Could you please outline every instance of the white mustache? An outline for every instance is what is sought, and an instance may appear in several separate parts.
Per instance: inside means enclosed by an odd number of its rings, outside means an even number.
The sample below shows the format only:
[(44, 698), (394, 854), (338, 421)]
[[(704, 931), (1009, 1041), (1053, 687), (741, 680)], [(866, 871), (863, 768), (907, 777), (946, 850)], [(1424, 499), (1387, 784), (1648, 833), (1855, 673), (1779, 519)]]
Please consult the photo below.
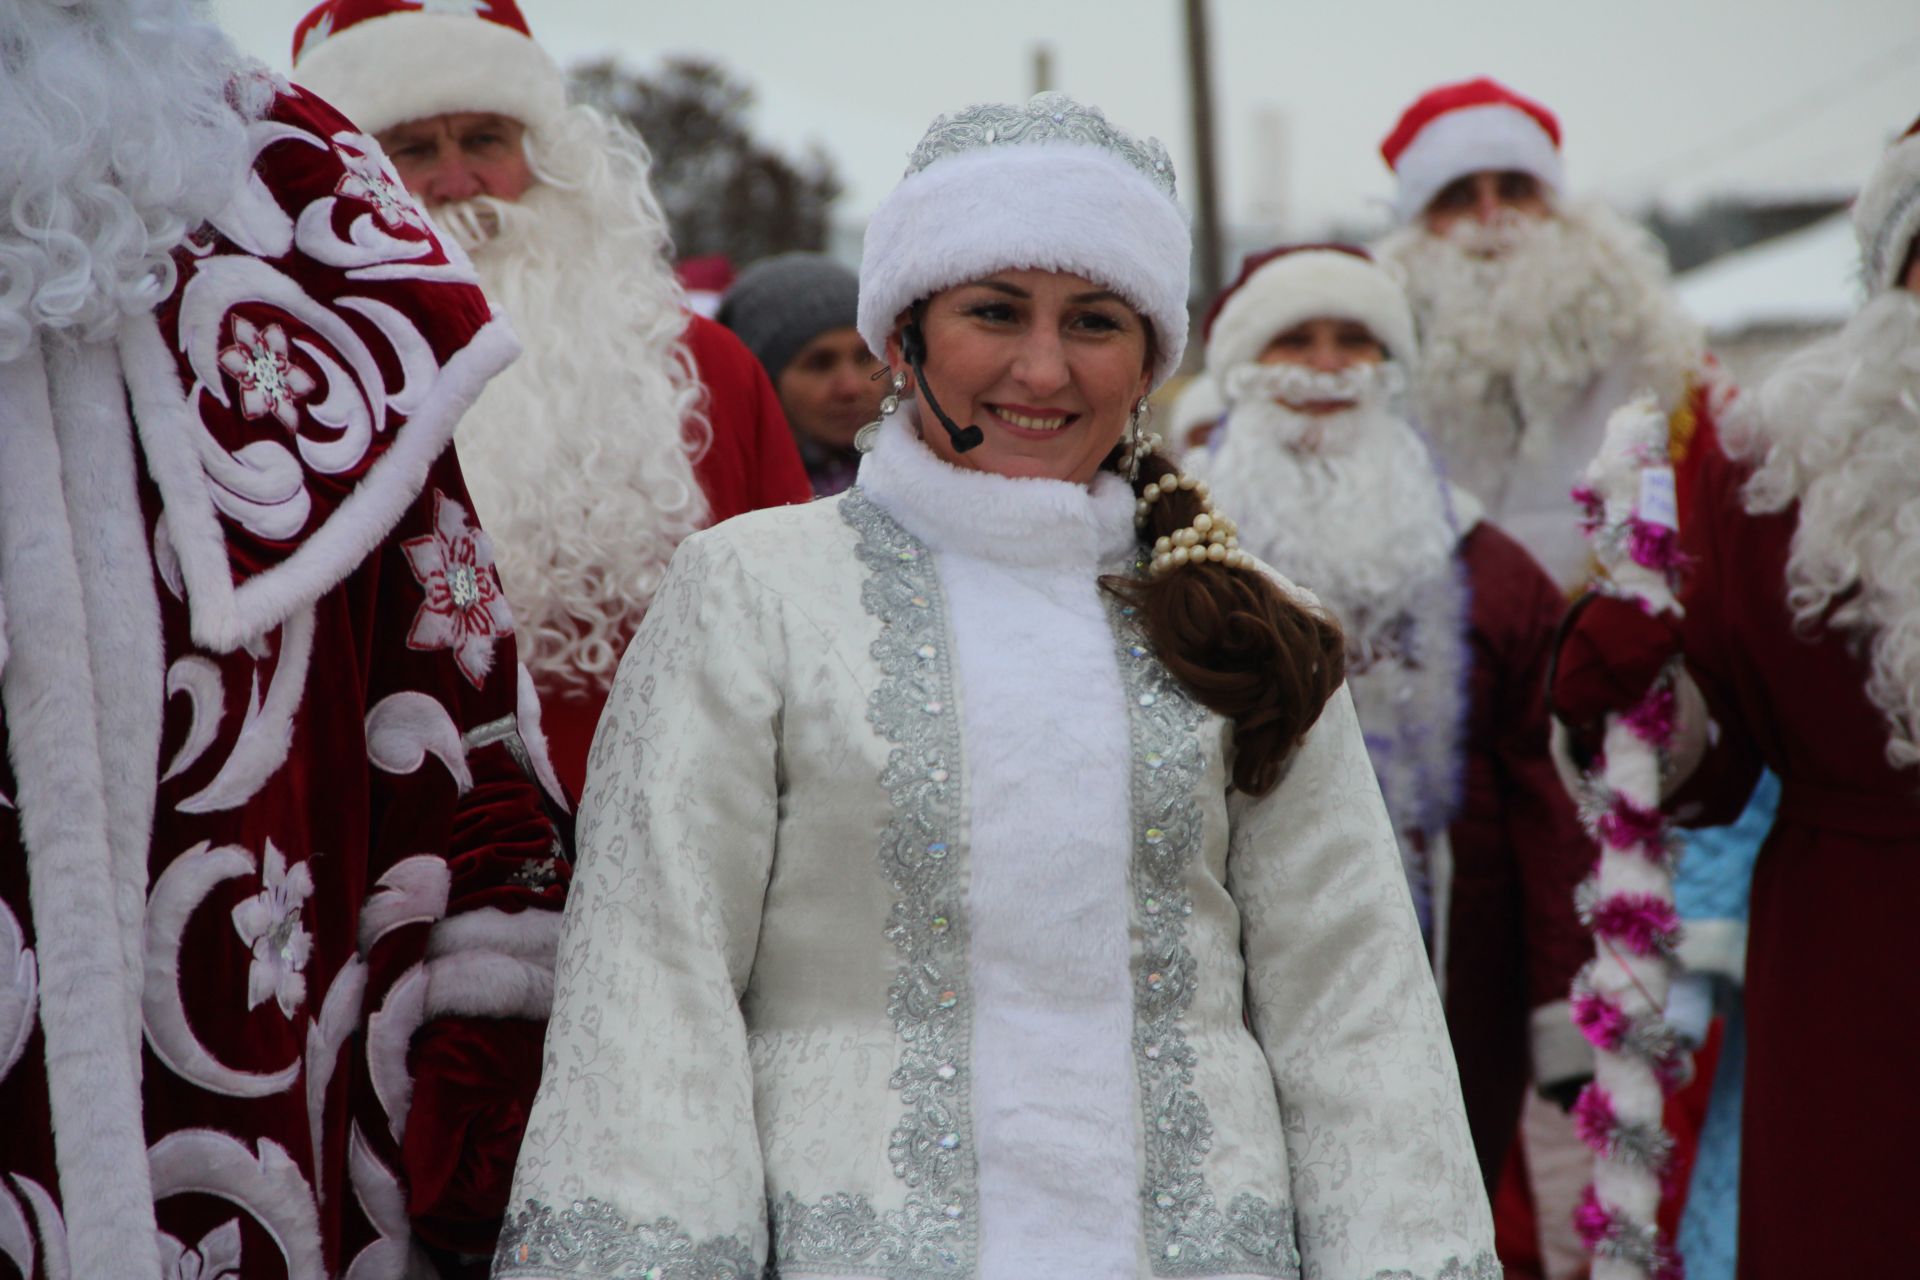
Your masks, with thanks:
[(1399, 394), (1406, 386), (1405, 374), (1397, 362), (1389, 361), (1370, 364), (1358, 364), (1339, 371), (1323, 371), (1296, 364), (1244, 364), (1228, 372), (1225, 389), (1230, 403), (1238, 403), (1249, 397), (1298, 405), (1325, 403), (1367, 404), (1384, 400)]

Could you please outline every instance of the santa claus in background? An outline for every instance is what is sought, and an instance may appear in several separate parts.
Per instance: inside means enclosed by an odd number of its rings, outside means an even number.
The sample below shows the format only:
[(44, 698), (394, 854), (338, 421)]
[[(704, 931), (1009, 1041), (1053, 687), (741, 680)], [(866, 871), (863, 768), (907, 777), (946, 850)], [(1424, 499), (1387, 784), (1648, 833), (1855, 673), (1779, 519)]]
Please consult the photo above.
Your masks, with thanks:
[(1309, 246), (1254, 255), (1208, 317), (1207, 361), (1228, 402), (1221, 439), (1200, 464), (1221, 504), (1235, 511), (1243, 546), (1313, 592), (1339, 616), (1349, 642), (1348, 681), (1434, 955), (1482, 1175), (1491, 1191), (1513, 1137), (1528, 1082), (1568, 1102), (1592, 1068), (1592, 1054), (1569, 1020), (1568, 986), (1591, 947), (1574, 911), (1573, 892), (1595, 856), (1550, 762), (1543, 692), (1546, 664), (1563, 597), (1528, 553), (1484, 516), (1481, 502), (1441, 479), (1429, 450), (1405, 416), (1404, 389), (1420, 367), (1412, 317), (1402, 291), (1363, 249)]
[(1755, 867), (1745, 967), (1749, 1035), (1739, 1182), (1739, 1274), (1744, 1278), (1901, 1275), (1920, 1254), (1920, 1219), (1911, 1211), (1912, 1156), (1920, 1141), (1920, 1107), (1910, 1077), (1920, 1040), (1911, 1011), (1920, 1006), (1920, 970), (1902, 952), (1920, 888), (1920, 508), (1920, 120), (1877, 167), (1853, 206), (1870, 300), (1841, 332), (1792, 357), (1726, 419), (1722, 447), (1705, 440), (1691, 487), (1682, 491), (1680, 542), (1692, 569), (1680, 595), (1685, 617), (1651, 616), (1603, 595), (1584, 608), (1562, 648), (1555, 706), (1578, 732), (1634, 702), (1676, 651), (1709, 712), (1675, 760), (1667, 809), (1685, 823), (1721, 823), (1741, 808), (1764, 766), (1782, 780), (1778, 818)]
[(457, 444), (477, 505), (498, 546), (500, 569), (520, 629), (520, 651), (540, 690), (554, 759), (564, 783), (577, 795), (592, 734), (618, 662), (679, 542), (690, 532), (744, 511), (810, 499), (811, 489), (772, 388), (759, 364), (730, 332), (691, 311), (671, 269), (666, 219), (648, 184), (646, 147), (629, 128), (588, 106), (567, 104), (565, 75), (534, 39), (513, 0), (425, 5), (404, 0), (324, 0), (295, 29), (293, 78), (326, 98), (379, 139), (403, 181), (472, 259), (490, 298), (512, 321), (526, 352), (464, 419)]
[[(568, 866), (532, 779), (548, 777), (537, 735), (522, 732), (511, 618), (450, 444), (458, 417), (517, 350), (456, 251), (447, 252), (366, 136), (324, 103), (245, 63), (191, 0), (30, 0), (0, 5), (0, 738), (0, 1273), (49, 1280), (376, 1277), (428, 1274), (424, 1240), (454, 1255), (490, 1249), (539, 1060)], [(498, 1110), (468, 1106), (476, 1088), (510, 1097)]]
[(1664, 256), (1651, 235), (1598, 202), (1570, 200), (1565, 193), (1559, 122), (1547, 108), (1486, 78), (1431, 89), (1408, 108), (1380, 148), (1398, 183), (1394, 209), (1400, 226), (1377, 249), (1407, 288), (1423, 346), (1422, 367), (1413, 387), (1415, 417), (1430, 434), (1453, 480), (1480, 499), (1494, 518), (1526, 546), (1565, 589), (1584, 581), (1588, 556), (1566, 494), (1598, 447), (1611, 411), (1647, 390), (1675, 417), (1676, 436), (1685, 441), (1708, 386), (1702, 334), (1673, 298)]

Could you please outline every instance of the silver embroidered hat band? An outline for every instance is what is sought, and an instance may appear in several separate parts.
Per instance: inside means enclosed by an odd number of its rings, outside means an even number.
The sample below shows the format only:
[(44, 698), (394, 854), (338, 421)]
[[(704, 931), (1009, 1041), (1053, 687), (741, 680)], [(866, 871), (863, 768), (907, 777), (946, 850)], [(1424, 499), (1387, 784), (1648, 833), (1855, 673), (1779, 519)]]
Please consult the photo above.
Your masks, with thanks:
[(950, 287), (1006, 270), (1036, 269), (1071, 272), (1113, 290), (1151, 322), (1156, 339), (1155, 383), (1177, 368), (1186, 345), (1191, 238), (1185, 217), (1176, 201), (1173, 166), (1160, 142), (1136, 138), (1108, 122), (1100, 111), (1058, 93), (1044, 93), (1023, 104), (985, 104), (936, 119), (911, 154), (906, 173), (868, 223), (860, 276), (859, 331), (881, 357), (899, 316), (915, 302)]

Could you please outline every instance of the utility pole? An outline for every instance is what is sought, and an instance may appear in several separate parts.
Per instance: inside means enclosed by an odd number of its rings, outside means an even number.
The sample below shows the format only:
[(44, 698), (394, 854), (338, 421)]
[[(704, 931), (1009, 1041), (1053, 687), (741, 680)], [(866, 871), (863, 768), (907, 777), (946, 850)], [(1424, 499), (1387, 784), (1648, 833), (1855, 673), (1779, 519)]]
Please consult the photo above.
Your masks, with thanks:
[(1195, 165), (1191, 188), (1194, 200), (1197, 262), (1194, 284), (1202, 301), (1212, 300), (1221, 287), (1221, 241), (1215, 161), (1215, 144), (1212, 102), (1210, 45), (1207, 23), (1206, 0), (1185, 0), (1187, 43)]

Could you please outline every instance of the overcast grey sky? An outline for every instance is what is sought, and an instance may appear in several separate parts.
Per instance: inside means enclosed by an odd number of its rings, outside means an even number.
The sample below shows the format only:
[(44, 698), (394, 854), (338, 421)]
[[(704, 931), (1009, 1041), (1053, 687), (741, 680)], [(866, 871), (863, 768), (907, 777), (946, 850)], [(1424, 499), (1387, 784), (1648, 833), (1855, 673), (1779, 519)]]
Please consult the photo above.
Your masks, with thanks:
[[(1213, 0), (1211, 10), (1225, 215), (1285, 237), (1319, 232), (1331, 221), (1380, 220), (1391, 182), (1374, 148), (1409, 100), (1430, 84), (1486, 72), (1547, 102), (1562, 118), (1571, 186), (1636, 206), (1654, 196), (1681, 203), (1718, 191), (1848, 190), (1859, 181), (1891, 134), (1920, 114), (1920, 4), (1913, 0), (1584, 0), (1523, 3), (1498, 0)], [(836, 217), (858, 224), (897, 179), (906, 155), (932, 115), (977, 101), (1020, 99), (1031, 91), (1033, 46), (1051, 47), (1056, 86), (1103, 107), (1118, 124), (1163, 139), (1184, 176), (1192, 156), (1180, 0), (900, 0), (892, 6), (848, 0), (520, 0), (535, 33), (565, 63), (610, 53), (642, 69), (673, 53), (717, 58), (757, 90), (757, 132), (789, 147), (816, 141), (832, 155), (848, 185)], [(309, 0), (214, 0), (215, 11), (245, 49), (284, 70), (292, 27)]]

